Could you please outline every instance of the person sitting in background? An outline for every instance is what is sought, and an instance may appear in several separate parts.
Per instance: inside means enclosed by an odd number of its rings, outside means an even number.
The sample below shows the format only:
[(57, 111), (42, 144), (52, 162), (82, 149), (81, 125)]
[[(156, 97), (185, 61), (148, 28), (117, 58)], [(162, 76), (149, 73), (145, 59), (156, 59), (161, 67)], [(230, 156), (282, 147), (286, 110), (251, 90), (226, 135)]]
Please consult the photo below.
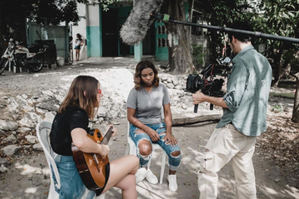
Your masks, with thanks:
[[(151, 157), (152, 149), (152, 143), (158, 143), (167, 154), (169, 158), (169, 174), (168, 178), (169, 184), (169, 189), (172, 191), (177, 191), (177, 186), (176, 171), (180, 165), (181, 159), (181, 152), (176, 139), (172, 134), (172, 116), (170, 106), (170, 101), (167, 88), (163, 84), (159, 83), (158, 72), (154, 65), (149, 61), (142, 61), (137, 64), (134, 77), (135, 87), (130, 92), (127, 101), (127, 117), (130, 124), (130, 128), (129, 133), (136, 146), (137, 151), (137, 155), (140, 159), (140, 164), (141, 168), (136, 172), (136, 181), (137, 183), (141, 181), (145, 178), (152, 184), (156, 184), (158, 181), (157, 177), (153, 174), (151, 170), (147, 170), (145, 169)], [(163, 122), (162, 113), (164, 113), (164, 120)]]

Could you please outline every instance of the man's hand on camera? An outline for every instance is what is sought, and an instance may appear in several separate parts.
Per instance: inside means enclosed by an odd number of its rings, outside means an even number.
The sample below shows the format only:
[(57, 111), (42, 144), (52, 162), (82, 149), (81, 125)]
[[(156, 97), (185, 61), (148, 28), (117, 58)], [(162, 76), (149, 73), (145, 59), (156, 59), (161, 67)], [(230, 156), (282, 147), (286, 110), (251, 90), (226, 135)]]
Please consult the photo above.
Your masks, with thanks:
[(194, 104), (198, 104), (204, 102), (208, 102), (214, 105), (219, 106), (223, 108), (228, 108), (227, 104), (226, 103), (222, 97), (215, 97), (206, 95), (199, 91), (196, 92), (196, 93), (192, 95), (193, 101)]
[(205, 100), (206, 94), (205, 96), (202, 92), (198, 91), (192, 95), (193, 100), (193, 104), (198, 104), (203, 102), (207, 100)]

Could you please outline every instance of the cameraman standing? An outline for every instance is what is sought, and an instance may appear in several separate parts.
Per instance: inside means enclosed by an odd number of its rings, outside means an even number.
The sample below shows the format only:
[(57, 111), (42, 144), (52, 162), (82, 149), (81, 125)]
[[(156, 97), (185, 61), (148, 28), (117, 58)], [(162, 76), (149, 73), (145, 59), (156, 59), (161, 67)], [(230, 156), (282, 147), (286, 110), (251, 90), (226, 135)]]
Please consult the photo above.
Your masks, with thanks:
[[(254, 169), (252, 159), (255, 148), (256, 137), (266, 131), (266, 114), (272, 77), (272, 70), (270, 65), (266, 58), (255, 50), (251, 44), (251, 38), (247, 35), (235, 33), (229, 33), (230, 45), (235, 55), (233, 59), (233, 68), (231, 73), (228, 77), (227, 88), (227, 94), (223, 97), (213, 97), (205, 95), (199, 91), (193, 94), (193, 101), (195, 105), (202, 102), (208, 102), (223, 107), (223, 115), (209, 139), (206, 145), (206, 149), (203, 153), (200, 159), (200, 169), (198, 175), (198, 186), (200, 193), (200, 199), (217, 199), (217, 192), (218, 172), (231, 160), (236, 182), (237, 199), (256, 199), (256, 190)], [(235, 23), (230, 27), (245, 30), (251, 30), (250, 26), (245, 23)]]

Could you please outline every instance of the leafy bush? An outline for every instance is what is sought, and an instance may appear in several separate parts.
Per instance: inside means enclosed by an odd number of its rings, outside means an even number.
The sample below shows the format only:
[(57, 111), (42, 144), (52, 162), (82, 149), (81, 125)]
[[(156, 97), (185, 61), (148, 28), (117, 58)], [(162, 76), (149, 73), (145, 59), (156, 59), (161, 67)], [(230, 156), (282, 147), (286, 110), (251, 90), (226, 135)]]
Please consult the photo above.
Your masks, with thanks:
[(193, 51), (192, 54), (193, 59), (193, 63), (196, 69), (197, 70), (201, 68), (204, 64), (204, 58), (203, 47), (202, 45), (194, 44), (192, 46)]

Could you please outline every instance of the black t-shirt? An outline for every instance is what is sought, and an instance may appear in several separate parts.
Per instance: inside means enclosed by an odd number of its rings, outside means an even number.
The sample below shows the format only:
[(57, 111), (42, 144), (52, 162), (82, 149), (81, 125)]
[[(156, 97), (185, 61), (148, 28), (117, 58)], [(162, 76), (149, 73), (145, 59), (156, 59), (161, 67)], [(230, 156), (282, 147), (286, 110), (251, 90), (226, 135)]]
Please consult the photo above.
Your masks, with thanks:
[(76, 128), (82, 128), (86, 130), (88, 133), (88, 115), (85, 110), (82, 109), (78, 107), (67, 107), (65, 111), (56, 115), (53, 122), (52, 127), (50, 134), (50, 140), (51, 146), (54, 152), (58, 154), (68, 156), (72, 156), (71, 143), (72, 145), (71, 131)]

